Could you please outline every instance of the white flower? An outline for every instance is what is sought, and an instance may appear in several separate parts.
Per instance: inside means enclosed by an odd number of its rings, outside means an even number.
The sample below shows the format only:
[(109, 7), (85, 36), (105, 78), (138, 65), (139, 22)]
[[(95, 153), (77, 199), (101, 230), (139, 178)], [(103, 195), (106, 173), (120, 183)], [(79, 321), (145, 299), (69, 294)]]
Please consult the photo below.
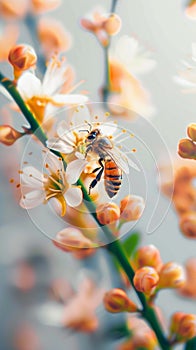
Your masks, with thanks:
[(146, 51), (145, 52), (141, 46), (140, 46), (138, 41), (134, 38), (127, 35), (124, 35), (117, 41), (115, 46), (114, 49), (110, 49), (110, 55), (111, 59), (116, 61), (123, 65), (130, 74), (139, 74), (146, 73), (150, 71), (155, 67), (156, 63), (157, 62), (150, 57), (150, 52)]
[(174, 81), (184, 87), (184, 92), (196, 93), (196, 43), (192, 43), (192, 54), (191, 59), (192, 59), (191, 63), (184, 61), (183, 62), (185, 69), (179, 72), (178, 75), (179, 76), (174, 77)]
[[(31, 72), (26, 72), (18, 79), (17, 86), (18, 90), (25, 102), (34, 114), (37, 119), (41, 123), (50, 117), (53, 116), (57, 109), (64, 107), (66, 105), (75, 105), (85, 103), (88, 99), (87, 97), (80, 94), (67, 94), (60, 93), (64, 85), (69, 78), (70, 67), (65, 60), (58, 61), (57, 57), (53, 57), (48, 64), (46, 72), (42, 81), (38, 78)], [(1, 90), (8, 98), (8, 94), (2, 88)]]
[(72, 186), (73, 182), (70, 182), (67, 177), (68, 173), (64, 171), (63, 160), (59, 158), (50, 152), (44, 153), (44, 169), (42, 173), (37, 169), (32, 166), (27, 166), (22, 169), (21, 174), (21, 185), (22, 197), (20, 203), (21, 206), (26, 209), (30, 209), (48, 201), (52, 198), (56, 199), (61, 205), (62, 210), (61, 215), (65, 215), (66, 208), (66, 204), (72, 207), (77, 207), (82, 201), (82, 192), (80, 188), (76, 186)]

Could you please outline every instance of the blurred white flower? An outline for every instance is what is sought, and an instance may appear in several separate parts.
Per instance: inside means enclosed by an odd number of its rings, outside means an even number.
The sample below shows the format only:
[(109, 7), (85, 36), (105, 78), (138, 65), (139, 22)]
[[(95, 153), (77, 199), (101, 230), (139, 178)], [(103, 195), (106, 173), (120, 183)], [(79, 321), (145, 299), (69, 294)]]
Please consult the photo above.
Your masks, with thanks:
[(196, 42), (194, 43), (192, 43), (192, 51), (191, 62), (183, 61), (184, 69), (177, 73), (179, 75), (174, 77), (174, 81), (176, 82), (183, 87), (184, 87), (183, 92), (190, 93), (196, 93)]

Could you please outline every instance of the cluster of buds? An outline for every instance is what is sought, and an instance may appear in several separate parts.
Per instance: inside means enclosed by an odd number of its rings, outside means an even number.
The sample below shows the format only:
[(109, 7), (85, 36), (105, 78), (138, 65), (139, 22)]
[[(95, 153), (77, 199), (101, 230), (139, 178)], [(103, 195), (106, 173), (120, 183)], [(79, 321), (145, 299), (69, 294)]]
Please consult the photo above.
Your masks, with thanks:
[(23, 72), (32, 68), (33, 70), (36, 66), (37, 60), (37, 56), (34, 50), (31, 46), (24, 44), (20, 44), (22, 45), (17, 45), (15, 46), (10, 50), (8, 58), (10, 63), (13, 67), (15, 80), (16, 80), (20, 77)]
[(22, 132), (20, 132), (15, 129), (9, 125), (1, 125), (0, 128), (0, 143), (1, 143), (7, 146), (10, 146), (14, 144), (16, 140), (17, 140), (23, 136), (25, 134)]
[(103, 298), (104, 305), (107, 311), (112, 313), (127, 312), (135, 312), (137, 311), (137, 307), (135, 303), (131, 300), (129, 298), (125, 291), (121, 289), (116, 288), (109, 291), (105, 294), (104, 299)]
[(172, 317), (170, 327), (170, 339), (175, 343), (188, 341), (189, 340), (196, 336), (196, 315), (192, 314), (188, 314), (181, 312), (176, 312), (176, 313), (172, 315)]
[[(111, 202), (98, 205), (96, 211), (97, 217), (99, 221), (102, 225), (113, 225), (113, 226), (118, 223), (120, 223), (119, 224), (121, 228), (121, 225), (127, 222), (134, 221), (138, 220), (141, 216), (143, 212), (145, 205), (145, 203), (142, 197), (134, 195), (128, 195), (120, 202), (120, 206), (119, 206), (115, 203)], [(118, 235), (119, 233), (118, 231), (116, 234)], [(115, 228), (114, 231), (115, 232)]]
[(78, 229), (73, 227), (68, 227), (57, 233), (56, 238), (53, 240), (53, 244), (60, 249), (65, 252), (67, 252), (72, 253), (74, 257), (78, 259), (82, 259), (87, 257), (90, 256), (96, 252), (95, 247), (96, 245), (88, 238), (84, 236), (82, 232)]
[(180, 140), (178, 147), (178, 151), (179, 155), (183, 158), (194, 159), (196, 159), (196, 124), (192, 123), (187, 128), (187, 134), (189, 138), (187, 138)]
[(111, 36), (115, 35), (120, 31), (121, 25), (121, 20), (119, 16), (114, 13), (108, 14), (104, 14), (98, 11), (94, 11), (89, 17), (83, 18), (81, 20), (81, 26), (86, 30), (94, 34), (103, 47), (107, 47), (109, 43), (110, 37)]
[(150, 245), (138, 249), (136, 253), (133, 261), (133, 265), (135, 269), (134, 283), (135, 287), (138, 291), (143, 292), (148, 297), (153, 297), (160, 289), (169, 288), (180, 288), (184, 285), (186, 280), (184, 271), (183, 267), (179, 265), (174, 262), (170, 262), (163, 264), (158, 249), (152, 245)]
[(1, 16), (5, 19), (10, 19), (23, 18), (30, 11), (36, 14), (45, 13), (46, 11), (50, 11), (53, 10), (59, 6), (61, 2), (60, 0), (16, 0), (18, 1), (12, 0), (0, 0), (0, 12)]
[(188, 0), (186, 6), (185, 12), (188, 17), (189, 18), (193, 20), (195, 20), (196, 18), (196, 0)]

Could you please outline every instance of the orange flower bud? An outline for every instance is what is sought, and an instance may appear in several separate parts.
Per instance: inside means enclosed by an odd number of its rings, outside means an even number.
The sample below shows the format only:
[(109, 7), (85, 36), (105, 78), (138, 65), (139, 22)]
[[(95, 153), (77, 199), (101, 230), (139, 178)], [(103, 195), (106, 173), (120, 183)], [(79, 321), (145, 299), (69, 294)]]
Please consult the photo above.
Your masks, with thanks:
[(85, 237), (79, 229), (72, 227), (68, 227), (57, 233), (55, 240), (53, 240), (53, 244), (65, 252), (76, 252), (80, 250), (85, 248), (88, 249), (93, 247), (93, 244), (91, 240)]
[(35, 67), (37, 60), (37, 56), (34, 50), (31, 46), (24, 44), (20, 44), (22, 45), (17, 45), (13, 47), (10, 51), (8, 58), (10, 63), (11, 63), (14, 68), (14, 73), (16, 80), (21, 75), (23, 71), (27, 70), (33, 67)]
[(191, 238), (196, 238), (196, 214), (193, 210), (193, 212), (188, 212), (182, 215), (180, 221), (180, 228), (182, 232), (186, 237)]
[(183, 158), (196, 159), (196, 146), (193, 141), (192, 141), (188, 139), (181, 139), (178, 146), (178, 154)]
[(7, 146), (11, 146), (16, 140), (23, 136), (23, 133), (19, 132), (10, 126), (8, 125), (4, 125), (0, 126), (0, 143), (2, 143)]
[(27, 11), (28, 7), (28, 1), (26, 0), (4, 0), (0, 0), (0, 12), (1, 16), (7, 19), (7, 18), (24, 17)]
[(189, 2), (189, 3), (186, 9), (185, 13), (190, 19), (195, 20), (196, 18), (196, 0), (192, 0), (190, 1)]
[(102, 225), (107, 225), (113, 223), (119, 219), (120, 215), (120, 210), (117, 204), (116, 204), (112, 202), (108, 202), (110, 203), (99, 204), (96, 210), (97, 217), (99, 221)]
[(31, 0), (34, 12), (37, 13), (44, 13), (44, 12), (56, 9), (61, 3), (61, 0)]
[(191, 339), (196, 336), (196, 315), (192, 314), (187, 314), (180, 312), (178, 312), (173, 315), (171, 320), (170, 331), (172, 335), (175, 335), (177, 340), (179, 341), (183, 341), (183, 342)]
[(70, 48), (71, 43), (71, 39), (70, 35), (65, 29), (63, 25), (58, 21), (54, 19), (50, 18), (41, 18), (38, 24), (38, 36), (40, 41), (42, 45), (43, 50), (47, 57), (49, 58), (52, 54), (61, 52), (66, 51)]
[(107, 20), (103, 23), (103, 27), (107, 33), (107, 34), (111, 36), (116, 34), (120, 31), (121, 25), (121, 20), (119, 16), (115, 14), (111, 14)]
[(185, 266), (186, 272), (186, 282), (184, 286), (178, 290), (179, 293), (184, 296), (191, 298), (196, 298), (196, 277), (195, 279), (196, 273), (196, 258), (192, 258), (187, 261)]
[(187, 132), (188, 136), (193, 140), (191, 141), (196, 141), (196, 124), (193, 123), (189, 125), (187, 129)]
[(184, 285), (185, 283), (185, 274), (184, 270), (182, 266), (174, 262), (169, 262), (165, 264), (164, 264), (161, 269), (159, 273), (159, 278), (160, 276), (158, 287), (161, 288), (178, 288)]
[(196, 336), (196, 315), (192, 314), (187, 314), (183, 316), (179, 324), (178, 335), (179, 333), (180, 339), (181, 337), (184, 342), (184, 340), (188, 340)]
[(139, 196), (133, 195), (128, 195), (121, 201), (120, 206), (120, 213), (121, 213), (120, 217), (122, 220), (129, 221), (133, 221), (138, 220), (141, 216), (143, 212), (145, 205), (143, 198)]
[(153, 245), (148, 245), (138, 249), (134, 258), (134, 264), (135, 264), (137, 269), (138, 269), (145, 266), (149, 266), (154, 268), (159, 271), (162, 265), (162, 262), (159, 250)]
[(115, 288), (117, 289), (113, 289), (106, 293), (103, 300), (106, 310), (112, 313), (124, 312), (133, 312), (137, 311), (137, 307), (128, 297), (124, 290)]
[(134, 282), (135, 288), (139, 291), (144, 293), (148, 295), (152, 295), (153, 293), (154, 292), (159, 280), (159, 276), (157, 272), (154, 268), (146, 266), (147, 267), (143, 267), (136, 271), (133, 282)]

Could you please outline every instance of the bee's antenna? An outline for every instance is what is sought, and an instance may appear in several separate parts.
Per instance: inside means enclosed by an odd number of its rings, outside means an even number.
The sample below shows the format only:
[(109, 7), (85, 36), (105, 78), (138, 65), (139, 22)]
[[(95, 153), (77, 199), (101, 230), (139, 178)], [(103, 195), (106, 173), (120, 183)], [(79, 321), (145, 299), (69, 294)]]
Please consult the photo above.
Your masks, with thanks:
[(85, 129), (83, 130), (79, 130), (79, 132), (85, 132), (90, 133), (92, 130), (92, 123), (91, 125), (88, 121), (87, 124), (89, 125), (90, 129), (89, 130)]

